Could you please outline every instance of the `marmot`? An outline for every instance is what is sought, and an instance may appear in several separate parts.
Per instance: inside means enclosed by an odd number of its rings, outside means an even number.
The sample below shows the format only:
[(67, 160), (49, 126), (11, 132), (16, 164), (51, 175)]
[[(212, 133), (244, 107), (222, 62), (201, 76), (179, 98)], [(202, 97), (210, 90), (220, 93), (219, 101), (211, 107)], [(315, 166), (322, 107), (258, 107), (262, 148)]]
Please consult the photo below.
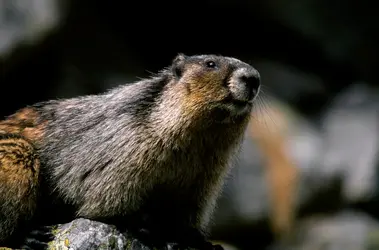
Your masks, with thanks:
[[(248, 64), (234, 58), (212, 55), (192, 55), (178, 54), (170, 66), (149, 78), (113, 88), (101, 94), (38, 103), (20, 110), (0, 123), (0, 245), (14, 247), (26, 246), (20, 239), (26, 236), (26, 231), (37, 225), (51, 225), (68, 221), (80, 217), (106, 222), (128, 231), (155, 246), (163, 246), (170, 242), (200, 249), (213, 249), (212, 244), (207, 241), (207, 226), (225, 177), (229, 170), (230, 160), (243, 139), (243, 135), (249, 119), (254, 99), (260, 90), (260, 77), (258, 71)], [(43, 246), (43, 242), (31, 239), (28, 243)]]

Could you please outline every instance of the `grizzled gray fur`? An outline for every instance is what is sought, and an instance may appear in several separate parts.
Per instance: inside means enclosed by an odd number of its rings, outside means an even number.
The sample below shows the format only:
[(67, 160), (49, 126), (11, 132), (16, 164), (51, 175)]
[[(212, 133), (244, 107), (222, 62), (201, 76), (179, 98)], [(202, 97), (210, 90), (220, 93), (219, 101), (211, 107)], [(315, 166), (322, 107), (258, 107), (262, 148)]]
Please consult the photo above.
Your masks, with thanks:
[[(206, 240), (207, 226), (225, 178), (229, 171), (231, 158), (239, 146), (249, 119), (253, 101), (259, 90), (259, 74), (254, 68), (243, 62), (233, 58), (211, 55), (187, 56), (180, 54), (174, 60), (172, 65), (151, 78), (117, 87), (102, 94), (39, 103), (31, 107), (39, 114), (38, 122), (42, 131), (42, 136), (34, 143), (36, 152), (41, 162), (41, 203), (40, 210), (51, 208), (66, 210), (69, 218), (80, 217), (112, 223), (130, 230), (135, 227), (149, 231), (150, 235), (159, 234), (164, 241), (182, 241), (179, 235), (194, 231)], [(196, 247), (202, 248), (202, 243), (194, 243)]]

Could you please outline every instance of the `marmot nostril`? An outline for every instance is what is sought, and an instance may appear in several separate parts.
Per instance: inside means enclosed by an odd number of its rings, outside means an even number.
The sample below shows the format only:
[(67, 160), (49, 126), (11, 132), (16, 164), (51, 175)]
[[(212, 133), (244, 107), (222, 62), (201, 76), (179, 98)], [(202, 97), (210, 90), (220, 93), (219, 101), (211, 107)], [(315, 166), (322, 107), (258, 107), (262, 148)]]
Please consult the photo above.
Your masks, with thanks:
[(251, 100), (257, 95), (259, 90), (260, 84), (260, 78), (258, 73), (249, 73), (251, 74), (247, 74), (240, 77), (240, 81), (244, 84), (246, 85), (246, 89), (248, 90), (249, 94), (249, 95), (248, 99)]

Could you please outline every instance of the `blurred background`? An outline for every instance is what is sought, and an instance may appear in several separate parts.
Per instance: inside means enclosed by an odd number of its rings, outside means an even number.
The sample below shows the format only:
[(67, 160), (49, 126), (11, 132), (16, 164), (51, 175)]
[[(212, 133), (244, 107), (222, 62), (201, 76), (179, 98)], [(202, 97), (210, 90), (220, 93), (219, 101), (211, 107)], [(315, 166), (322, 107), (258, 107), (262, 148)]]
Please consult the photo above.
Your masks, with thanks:
[(379, 75), (377, 71), (379, 64), (379, 17), (372, 1), (282, 0), (221, 0), (168, 2), (164, 1), (28, 0), (0, 0), (0, 117), (4, 118), (22, 107), (39, 101), (98, 93), (117, 85), (147, 77), (170, 64), (179, 51), (188, 55), (210, 53), (236, 57), (250, 63), (260, 71), (263, 85), (242, 149), (216, 210), (212, 226), (212, 239), (223, 243), (227, 249), (282, 250), (379, 250)]

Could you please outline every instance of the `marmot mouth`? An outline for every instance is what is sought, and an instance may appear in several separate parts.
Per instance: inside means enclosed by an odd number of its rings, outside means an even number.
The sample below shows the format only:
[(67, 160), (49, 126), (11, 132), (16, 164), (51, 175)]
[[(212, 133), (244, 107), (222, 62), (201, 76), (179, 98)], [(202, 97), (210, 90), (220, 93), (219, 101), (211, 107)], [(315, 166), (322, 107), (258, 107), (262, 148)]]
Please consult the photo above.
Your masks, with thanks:
[(234, 98), (230, 95), (225, 99), (223, 100), (223, 104), (230, 105), (232, 105), (238, 108), (245, 108), (247, 106), (251, 106), (253, 104), (253, 100), (245, 101), (246, 100), (241, 100)]
[(229, 114), (229, 115), (236, 116), (247, 115), (245, 114), (249, 113), (253, 105), (253, 101), (252, 100), (248, 101), (244, 101), (236, 99), (231, 96), (222, 101), (222, 109), (227, 110), (228, 110)]
[(231, 99), (230, 103), (238, 107), (241, 107), (242, 108), (246, 106), (252, 105), (252, 101), (248, 101), (234, 100), (236, 99), (232, 100)]

